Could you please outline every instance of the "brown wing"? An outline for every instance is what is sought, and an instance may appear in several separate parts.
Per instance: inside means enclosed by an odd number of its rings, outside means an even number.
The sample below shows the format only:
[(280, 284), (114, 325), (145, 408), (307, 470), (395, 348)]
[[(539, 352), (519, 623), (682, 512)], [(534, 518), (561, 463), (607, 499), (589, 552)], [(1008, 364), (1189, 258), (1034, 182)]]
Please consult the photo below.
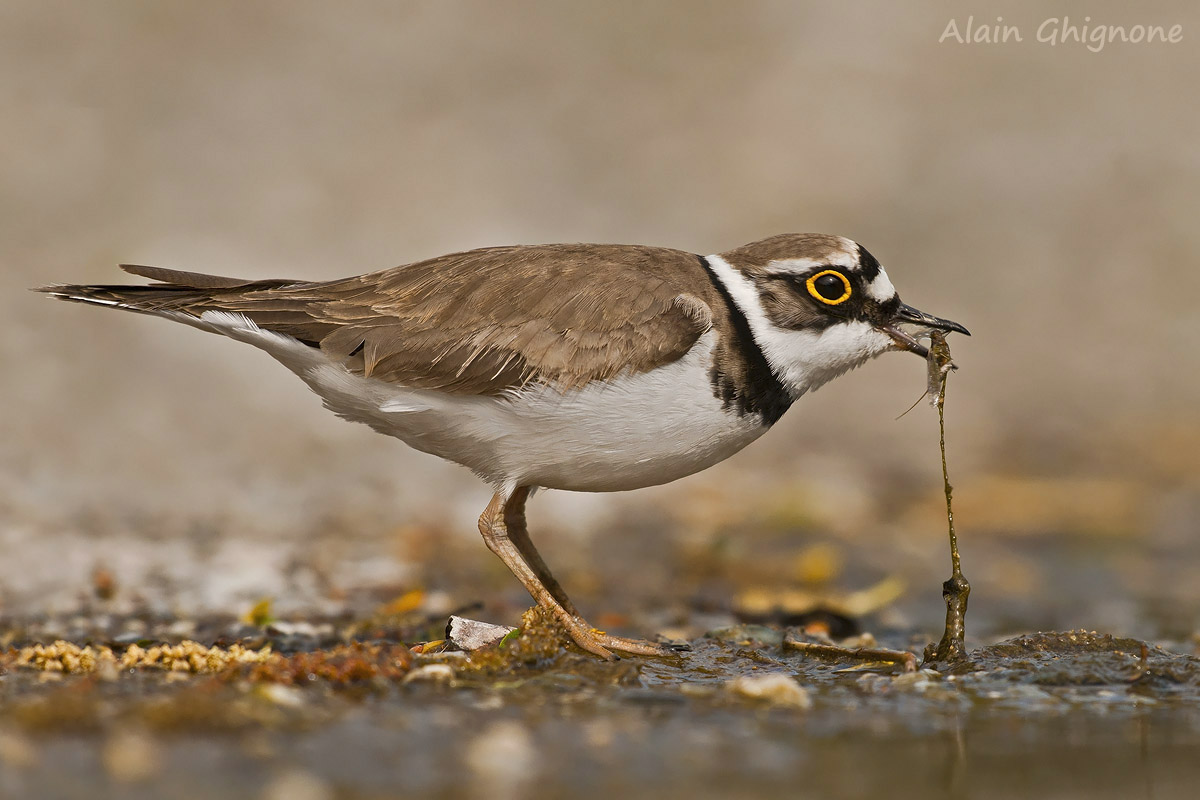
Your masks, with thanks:
[(647, 371), (681, 357), (712, 324), (713, 290), (697, 256), (669, 249), (611, 245), (548, 245), (492, 248), (449, 255), (395, 269), (324, 283), (246, 282), (139, 267), (131, 271), (175, 285), (154, 287), (170, 296), (142, 303), (197, 314), (209, 309), (243, 313), (261, 327), (289, 335), (320, 348), (358, 373), (403, 385), (464, 394), (496, 394), (536, 381), (568, 389), (623, 373)]

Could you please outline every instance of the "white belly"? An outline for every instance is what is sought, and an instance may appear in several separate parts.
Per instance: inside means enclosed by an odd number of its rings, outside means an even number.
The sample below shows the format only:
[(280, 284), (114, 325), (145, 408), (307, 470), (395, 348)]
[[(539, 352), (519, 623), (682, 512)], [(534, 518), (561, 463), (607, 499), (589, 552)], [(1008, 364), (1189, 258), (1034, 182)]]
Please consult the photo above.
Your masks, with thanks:
[[(610, 383), (595, 383), (565, 394), (545, 386), (523, 390), (510, 397), (475, 397), (409, 389), (353, 376), (332, 363), (312, 371), (306, 380), (333, 411), (399, 438), (415, 448), (462, 464), (496, 486), (529, 485), (576, 491), (618, 491), (665, 483), (702, 470), (732, 455), (767, 430), (755, 418), (740, 418), (723, 410), (713, 394), (707, 375), (712, 342), (710, 333), (681, 361), (643, 374), (624, 377)], [(374, 402), (361, 403), (363, 384), (368, 384)]]
[(497, 487), (526, 485), (577, 491), (619, 491), (665, 483), (704, 469), (735, 453), (767, 431), (755, 416), (740, 417), (723, 409), (712, 391), (708, 376), (715, 333), (706, 333), (683, 359), (649, 372), (622, 377), (608, 383), (593, 383), (565, 394), (541, 385), (506, 396), (490, 397), (456, 395), (405, 387), (353, 374), (318, 351), (286, 337), (259, 329), (242, 316), (204, 314), (206, 327), (262, 348), (298, 374), (338, 415), (399, 438), (412, 447), (464, 465)]

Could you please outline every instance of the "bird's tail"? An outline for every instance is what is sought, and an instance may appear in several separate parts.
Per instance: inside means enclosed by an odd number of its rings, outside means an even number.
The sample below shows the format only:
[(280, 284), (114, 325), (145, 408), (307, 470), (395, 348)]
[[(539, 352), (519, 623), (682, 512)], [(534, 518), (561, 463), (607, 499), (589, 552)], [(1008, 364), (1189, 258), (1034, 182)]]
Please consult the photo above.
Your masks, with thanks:
[(281, 280), (264, 280), (256, 281), (216, 276), (137, 265), (120, 265), (124, 271), (158, 282), (147, 285), (50, 285), (34, 289), (61, 300), (111, 307), (148, 314), (165, 315), (180, 312), (194, 314), (205, 309), (220, 308), (222, 297), (237, 296), (249, 291), (275, 288), (296, 282)]

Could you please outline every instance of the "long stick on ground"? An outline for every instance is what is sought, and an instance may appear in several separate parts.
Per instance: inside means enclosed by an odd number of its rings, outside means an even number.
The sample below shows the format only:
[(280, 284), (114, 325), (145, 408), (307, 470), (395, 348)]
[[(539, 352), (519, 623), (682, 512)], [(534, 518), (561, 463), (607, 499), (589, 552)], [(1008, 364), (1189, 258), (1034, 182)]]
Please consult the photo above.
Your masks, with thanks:
[(965, 618), (970, 590), (970, 585), (962, 573), (952, 506), (952, 488), (948, 475), (945, 440), (944, 401), (948, 373), (953, 369), (949, 348), (944, 335), (939, 331), (932, 331), (929, 361), (930, 388), (939, 418), (939, 438), (952, 565), (952, 577), (943, 584), (943, 597), (947, 606), (947, 613), (944, 633), (936, 648), (931, 645), (925, 652), (925, 663), (965, 661), (967, 653), (965, 645)]

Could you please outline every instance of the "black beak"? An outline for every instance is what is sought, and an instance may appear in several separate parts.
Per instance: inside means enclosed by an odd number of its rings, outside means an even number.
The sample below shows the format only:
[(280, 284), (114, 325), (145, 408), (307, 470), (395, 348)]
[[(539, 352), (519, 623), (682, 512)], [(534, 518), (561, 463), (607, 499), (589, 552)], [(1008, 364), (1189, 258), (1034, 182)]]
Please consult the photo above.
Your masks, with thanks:
[(905, 304), (901, 304), (895, 313), (892, 324), (881, 326), (881, 330), (889, 335), (895, 342), (899, 349), (910, 351), (924, 357), (928, 357), (928, 350), (911, 335), (900, 328), (898, 324), (911, 324), (951, 332), (958, 332), (968, 336), (970, 332), (961, 324), (925, 313)]

